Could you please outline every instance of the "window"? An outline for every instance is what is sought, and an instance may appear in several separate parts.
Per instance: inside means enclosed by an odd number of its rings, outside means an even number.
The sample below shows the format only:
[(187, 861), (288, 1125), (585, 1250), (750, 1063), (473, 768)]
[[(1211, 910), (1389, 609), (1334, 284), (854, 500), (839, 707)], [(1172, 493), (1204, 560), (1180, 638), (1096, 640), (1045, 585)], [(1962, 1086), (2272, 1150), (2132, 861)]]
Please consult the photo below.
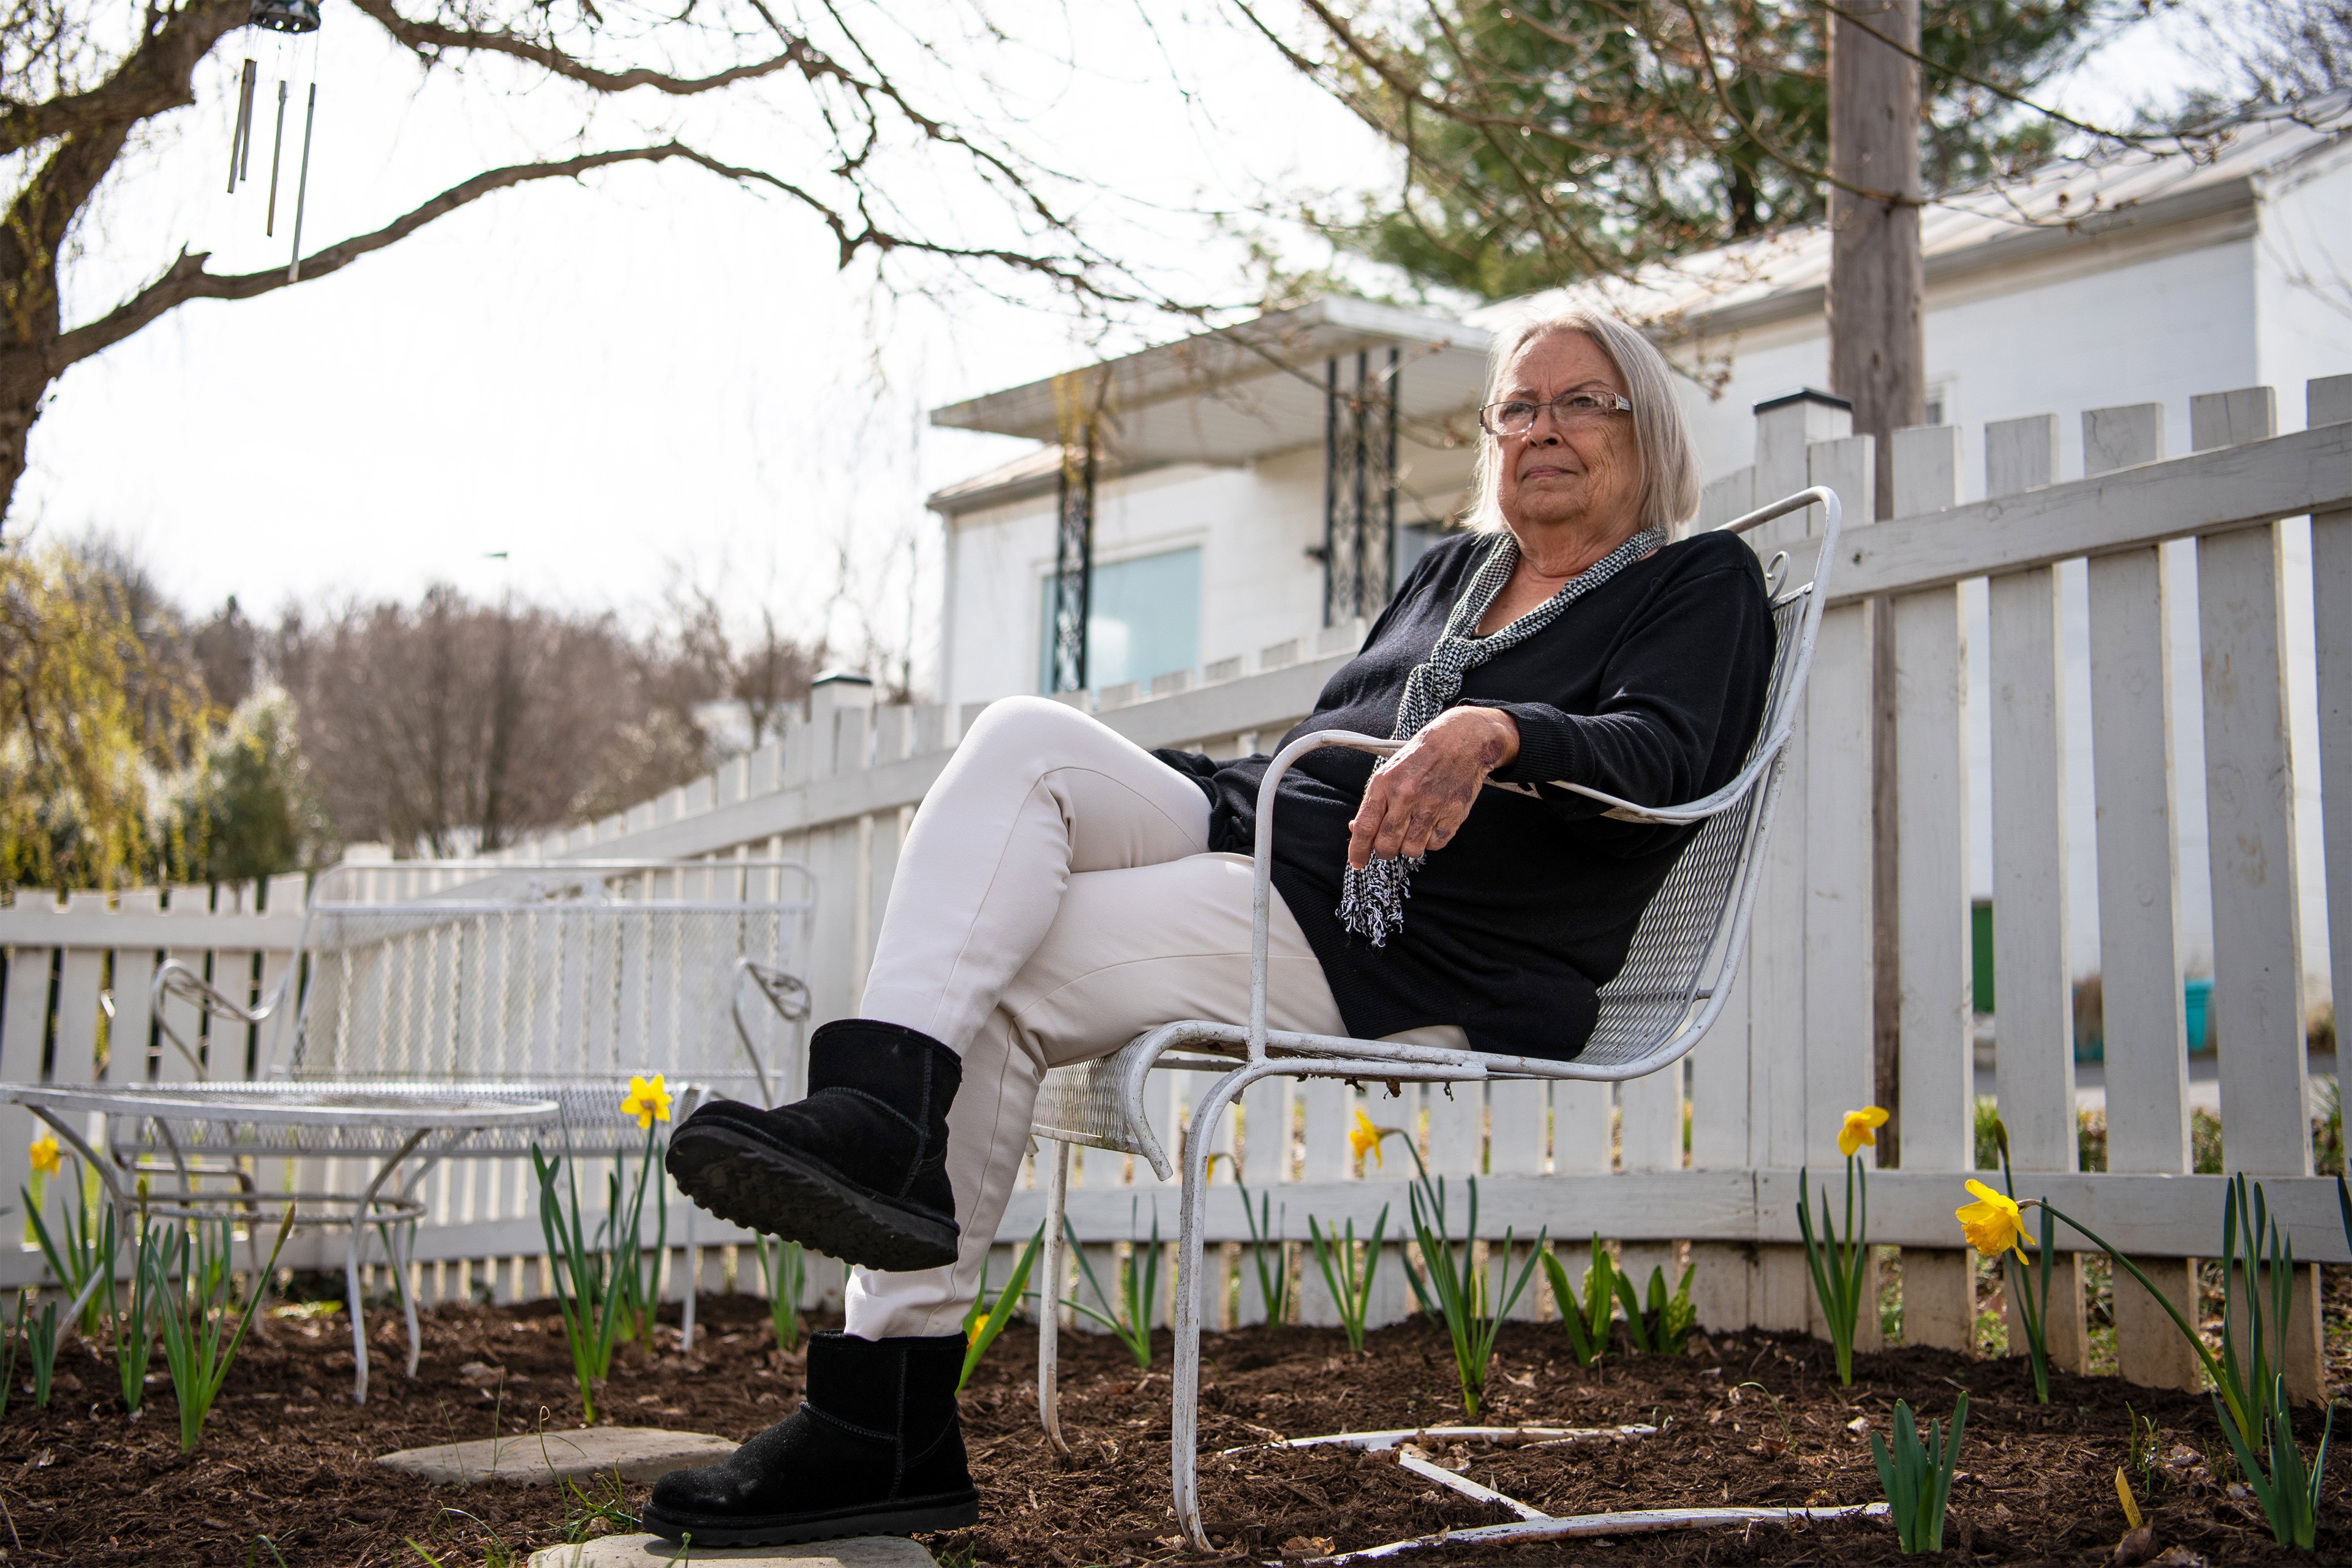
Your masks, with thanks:
[(1393, 536), (1391, 593), (1403, 583), (1428, 550), (1445, 537), (1448, 531), (1443, 522), (1425, 521), (1397, 524)]
[[(1155, 676), (1193, 668), (1198, 665), (1202, 552), (1198, 546), (1095, 566), (1089, 601), (1087, 679), (1096, 689), (1131, 681), (1148, 682)], [(1050, 574), (1043, 581), (1038, 690), (1051, 693), (1054, 581)]]

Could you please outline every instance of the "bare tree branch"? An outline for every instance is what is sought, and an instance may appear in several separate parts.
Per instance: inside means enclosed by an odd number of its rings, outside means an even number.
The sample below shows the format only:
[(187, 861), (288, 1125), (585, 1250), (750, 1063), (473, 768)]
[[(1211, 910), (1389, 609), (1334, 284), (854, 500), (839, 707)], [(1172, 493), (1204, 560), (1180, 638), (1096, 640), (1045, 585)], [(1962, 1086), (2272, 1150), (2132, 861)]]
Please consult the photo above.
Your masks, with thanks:
[[(596, 169), (628, 163), (656, 163), (680, 156), (705, 162), (676, 142), (655, 146), (604, 151), (557, 162), (516, 165), (485, 172), (446, 191), (381, 228), (333, 244), (302, 259), (299, 280), (306, 282), (339, 270), (365, 255), (387, 247), (435, 220), (495, 192), (537, 180), (577, 177)], [(55, 342), (53, 374), (121, 341), (178, 305), (197, 299), (246, 300), (287, 287), (294, 280), (285, 267), (236, 275), (215, 275), (204, 269), (209, 253), (183, 254), (163, 276), (102, 318), (60, 335)]]
[(642, 68), (618, 71), (602, 70), (561, 50), (501, 29), (459, 28), (406, 18), (387, 0), (352, 0), (356, 8), (380, 24), (394, 39), (429, 60), (448, 50), (495, 54), (525, 60), (562, 78), (600, 91), (617, 93), (646, 86), (677, 97), (699, 94), (795, 68), (808, 79), (833, 78), (853, 87), (859, 84), (806, 40), (786, 35), (787, 48), (776, 57), (698, 78), (680, 78)]
[(250, 21), (251, 0), (201, 0), (183, 10), (149, 12), (150, 26), (141, 43), (100, 86), (87, 92), (65, 94), (39, 102), (17, 101), (13, 95), (0, 98), (0, 153), (14, 152), (53, 139), (120, 129), (165, 110), (193, 104), (192, 82), (194, 67), (226, 33)]

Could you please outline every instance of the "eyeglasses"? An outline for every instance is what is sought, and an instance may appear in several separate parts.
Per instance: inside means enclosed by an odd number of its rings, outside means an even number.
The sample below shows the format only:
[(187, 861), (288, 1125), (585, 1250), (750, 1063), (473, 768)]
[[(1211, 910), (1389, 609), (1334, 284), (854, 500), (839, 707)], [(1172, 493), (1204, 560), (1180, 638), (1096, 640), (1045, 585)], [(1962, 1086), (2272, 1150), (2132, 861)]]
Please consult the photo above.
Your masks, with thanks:
[(1539, 408), (1549, 407), (1556, 426), (1586, 426), (1604, 419), (1615, 413), (1631, 413), (1634, 406), (1626, 397), (1606, 391), (1581, 390), (1566, 393), (1546, 404), (1517, 400), (1500, 402), (1483, 406), (1478, 413), (1482, 427), (1494, 436), (1521, 435), (1532, 427)]

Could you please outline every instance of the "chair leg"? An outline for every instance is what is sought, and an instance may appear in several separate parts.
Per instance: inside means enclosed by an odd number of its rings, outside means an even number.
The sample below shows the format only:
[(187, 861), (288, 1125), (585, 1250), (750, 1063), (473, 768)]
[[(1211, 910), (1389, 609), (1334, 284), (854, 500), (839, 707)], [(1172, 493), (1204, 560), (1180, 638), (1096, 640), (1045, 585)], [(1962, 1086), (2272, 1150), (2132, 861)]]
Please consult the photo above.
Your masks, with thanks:
[(1202, 1270), (1208, 1163), (1216, 1120), (1248, 1083), (1265, 1074), (1262, 1062), (1220, 1077), (1196, 1105), (1186, 1136), (1181, 1198), (1181, 1218), (1175, 1283), (1174, 1364), (1171, 1389), (1171, 1491), (1179, 1526), (1196, 1551), (1211, 1552), (1198, 1501), (1197, 1468)]
[(1037, 1396), (1042, 1424), (1049, 1445), (1063, 1458), (1072, 1454), (1058, 1421), (1058, 1378), (1057, 1357), (1059, 1294), (1065, 1267), (1063, 1244), (1071, 1146), (1061, 1141), (1050, 1141), (1054, 1154), (1048, 1177), (1047, 1213), (1040, 1253), (1037, 1291), (1040, 1308)]
[[(700, 1273), (700, 1260), (697, 1232), (698, 1205), (688, 1205), (685, 1217), (684, 1258), (687, 1275), (684, 1292), (680, 1334), (680, 1350), (683, 1354), (692, 1352), (696, 1330), (696, 1311)], [(677, 1120), (681, 1121), (699, 1105), (702, 1091), (698, 1086), (689, 1086), (680, 1094)], [(668, 1200), (667, 1175), (663, 1172), (656, 1182), (659, 1200), (667, 1206)]]
[(685, 1225), (684, 1253), (685, 1279), (680, 1335), (680, 1352), (690, 1354), (693, 1347), (696, 1324), (696, 1309), (699, 1280), (700, 1258), (696, 1232), (696, 1215), (698, 1211), (698, 1205), (688, 1205)]
[(409, 1276), (415, 1243), (415, 1226), (411, 1224), (404, 1227), (409, 1239), (407, 1249), (404, 1251), (395, 1240), (395, 1233), (404, 1228), (397, 1225), (382, 1228), (388, 1264), (393, 1272), (403, 1310), (409, 1347), (405, 1375), (412, 1379), (415, 1377), (421, 1356), (421, 1333), (415, 1291)]
[(355, 1211), (350, 1223), (346, 1256), (347, 1302), (351, 1318), (355, 1365), (354, 1403), (362, 1405), (366, 1403), (369, 1366), (364, 1315), (359, 1269), (360, 1254), (363, 1226), (359, 1213)]

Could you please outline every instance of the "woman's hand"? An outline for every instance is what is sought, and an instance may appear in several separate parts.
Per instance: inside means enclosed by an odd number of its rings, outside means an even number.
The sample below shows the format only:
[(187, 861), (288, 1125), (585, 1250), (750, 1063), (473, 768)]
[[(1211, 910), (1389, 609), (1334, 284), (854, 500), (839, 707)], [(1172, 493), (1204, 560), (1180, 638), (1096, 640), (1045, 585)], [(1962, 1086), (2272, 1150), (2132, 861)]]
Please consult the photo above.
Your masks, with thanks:
[(1373, 858), (1415, 858), (1449, 842), (1469, 813), (1488, 774), (1516, 758), (1519, 742), (1515, 721), (1506, 712), (1488, 708), (1457, 707), (1438, 715), (1372, 774), (1352, 823), (1348, 864), (1360, 869)]

